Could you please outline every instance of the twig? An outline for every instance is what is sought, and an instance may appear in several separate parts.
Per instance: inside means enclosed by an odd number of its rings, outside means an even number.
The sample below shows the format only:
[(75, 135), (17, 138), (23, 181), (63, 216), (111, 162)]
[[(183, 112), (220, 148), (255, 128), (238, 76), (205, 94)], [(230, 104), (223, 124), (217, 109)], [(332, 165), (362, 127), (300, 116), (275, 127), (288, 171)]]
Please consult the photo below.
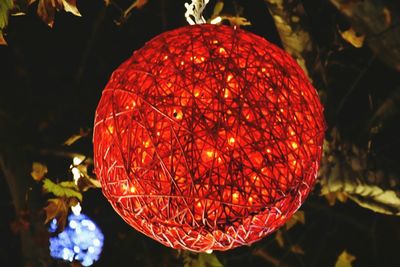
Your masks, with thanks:
[(374, 61), (376, 57), (374, 54), (368, 61), (367, 63), (364, 67), (360, 72), (352, 84), (350, 88), (340, 102), (337, 109), (336, 114), (340, 114), (341, 111), (344, 105), (347, 101), (349, 96), (352, 94), (357, 87), (358, 84)]
[(274, 21), (284, 49), (293, 57), (302, 68), (314, 84), (318, 91), (322, 102), (326, 102), (326, 90), (327, 84), (324, 66), (321, 61), (318, 48), (312, 40), (311, 34), (309, 33), (307, 25), (307, 16), (301, 1), (299, 0), (288, 1), (280, 0), (264, 0)]
[(264, 249), (256, 249), (251, 253), (255, 256), (257, 256), (261, 258), (275, 266), (286, 267), (291, 267), (285, 263), (282, 262), (278, 259), (271, 255)]

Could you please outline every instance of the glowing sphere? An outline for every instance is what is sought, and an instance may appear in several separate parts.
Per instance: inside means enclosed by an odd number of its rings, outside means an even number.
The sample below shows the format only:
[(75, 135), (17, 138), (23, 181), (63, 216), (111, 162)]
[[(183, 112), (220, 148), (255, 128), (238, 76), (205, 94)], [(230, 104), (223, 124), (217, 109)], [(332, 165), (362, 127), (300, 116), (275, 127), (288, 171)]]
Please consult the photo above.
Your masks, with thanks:
[[(77, 215), (71, 214), (68, 218), (67, 225), (63, 231), (54, 237), (50, 237), (50, 253), (53, 258), (60, 259), (72, 262), (73, 260), (77, 260), (84, 266), (89, 266), (99, 259), (103, 246), (104, 236), (99, 228), (90, 218), (83, 214)], [(57, 222), (54, 218), (50, 225), (49, 232), (54, 233), (57, 228)]]
[(291, 57), (279, 48), (260, 37), (240, 29), (230, 27), (204, 24), (184, 27), (159, 35), (138, 50), (114, 72), (104, 91), (96, 111), (94, 131), (95, 170), (102, 185), (103, 192), (113, 207), (126, 222), (138, 230), (167, 246), (195, 251), (225, 250), (257, 241), (278, 228), (298, 209), (312, 188), (315, 181), (320, 160), (325, 126), (322, 107), (316, 92), (301, 69)]

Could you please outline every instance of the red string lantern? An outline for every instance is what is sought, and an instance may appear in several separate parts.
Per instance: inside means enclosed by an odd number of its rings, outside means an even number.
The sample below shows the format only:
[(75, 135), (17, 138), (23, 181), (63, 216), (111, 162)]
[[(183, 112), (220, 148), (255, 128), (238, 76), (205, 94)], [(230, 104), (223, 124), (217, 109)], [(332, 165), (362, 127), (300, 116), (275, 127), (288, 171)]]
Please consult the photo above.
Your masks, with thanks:
[(103, 192), (114, 208), (125, 221), (138, 230), (167, 246), (195, 251), (225, 250), (257, 241), (284, 224), (303, 202), (314, 184), (321, 156), (324, 128), (323, 110), (316, 92), (301, 69), (289, 55), (263, 38), (237, 28), (204, 24), (185, 27), (161, 34), (137, 51), (114, 72), (104, 91), (96, 112), (94, 131), (94, 147), (95, 169), (102, 185)]

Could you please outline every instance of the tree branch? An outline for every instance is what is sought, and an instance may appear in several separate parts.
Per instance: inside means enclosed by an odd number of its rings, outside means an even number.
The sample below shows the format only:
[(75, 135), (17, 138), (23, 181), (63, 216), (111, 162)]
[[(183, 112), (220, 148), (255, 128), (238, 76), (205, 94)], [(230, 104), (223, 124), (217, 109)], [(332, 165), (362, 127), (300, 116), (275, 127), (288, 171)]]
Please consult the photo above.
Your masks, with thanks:
[(285, 1), (283, 0), (264, 0), (274, 21), (284, 49), (293, 57), (306, 73), (313, 82), (316, 88), (318, 88), (322, 101), (325, 101), (325, 92), (326, 82), (324, 69), (319, 57), (318, 47), (313, 43), (311, 35), (307, 28), (307, 19), (305, 11), (300, 0)]

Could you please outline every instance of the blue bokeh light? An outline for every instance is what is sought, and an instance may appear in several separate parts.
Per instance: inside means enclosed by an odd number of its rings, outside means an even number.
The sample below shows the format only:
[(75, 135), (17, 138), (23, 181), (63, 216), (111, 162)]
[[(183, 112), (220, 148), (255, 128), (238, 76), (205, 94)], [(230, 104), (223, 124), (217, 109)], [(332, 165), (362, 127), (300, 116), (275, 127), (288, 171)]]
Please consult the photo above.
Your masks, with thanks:
[[(99, 259), (103, 246), (104, 236), (99, 227), (87, 216), (83, 214), (76, 215), (71, 213), (68, 218), (66, 227), (63, 232), (54, 237), (50, 237), (50, 253), (53, 258), (60, 259), (72, 262), (73, 260), (77, 260), (84, 266), (89, 266)], [(50, 224), (49, 231), (50, 233), (54, 233), (57, 228), (57, 222), (54, 218)]]

